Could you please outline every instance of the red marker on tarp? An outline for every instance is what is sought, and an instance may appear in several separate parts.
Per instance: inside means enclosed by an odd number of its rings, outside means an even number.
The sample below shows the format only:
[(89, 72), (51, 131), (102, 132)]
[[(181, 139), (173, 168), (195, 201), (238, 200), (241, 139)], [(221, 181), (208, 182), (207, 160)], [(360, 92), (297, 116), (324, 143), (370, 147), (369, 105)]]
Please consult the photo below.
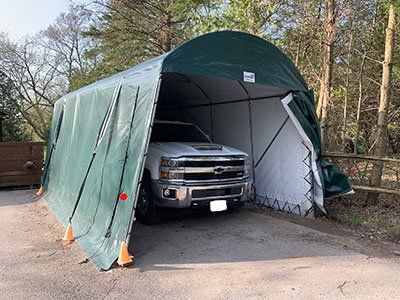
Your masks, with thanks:
[(123, 192), (123, 194), (122, 192), (119, 196), (119, 198), (121, 201), (125, 201), (128, 197), (128, 195), (127, 194)]

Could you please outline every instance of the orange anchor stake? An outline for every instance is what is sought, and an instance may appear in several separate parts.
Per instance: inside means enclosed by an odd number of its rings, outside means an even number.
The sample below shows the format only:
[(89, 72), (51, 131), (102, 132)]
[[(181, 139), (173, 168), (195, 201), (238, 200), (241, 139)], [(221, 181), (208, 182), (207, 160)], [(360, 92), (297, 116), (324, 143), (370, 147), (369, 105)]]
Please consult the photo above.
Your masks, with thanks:
[(133, 262), (132, 258), (134, 257), (130, 255), (128, 251), (127, 245), (125, 241), (122, 241), (121, 244), (119, 255), (117, 262), (119, 266), (124, 267), (131, 265)]
[(36, 195), (38, 196), (42, 196), (44, 194), (45, 190), (43, 186), (41, 186), (37, 192)]
[(69, 222), (69, 224), (66, 230), (65, 234), (63, 238), (64, 241), (71, 243), (75, 240), (73, 234), (72, 226)]

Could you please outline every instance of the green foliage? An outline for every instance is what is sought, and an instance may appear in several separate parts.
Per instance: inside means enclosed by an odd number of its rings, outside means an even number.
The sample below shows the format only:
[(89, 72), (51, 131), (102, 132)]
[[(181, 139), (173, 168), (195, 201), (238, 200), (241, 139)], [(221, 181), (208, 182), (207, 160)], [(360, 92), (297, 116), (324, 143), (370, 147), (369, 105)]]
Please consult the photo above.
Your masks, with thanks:
[(352, 214), (346, 214), (346, 213), (333, 210), (331, 211), (329, 211), (329, 216), (332, 218), (337, 220), (337, 221), (346, 223), (352, 225), (360, 225), (366, 221), (366, 220), (365, 216), (358, 214), (354, 213)]
[(7, 142), (20, 141), (24, 141), (29, 140), (29, 135), (26, 131), (25, 126), (26, 126), (16, 104), (15, 103), (19, 100), (14, 86), (12, 82), (4, 73), (0, 72), (0, 110), (10, 115), (3, 122), (3, 141)]

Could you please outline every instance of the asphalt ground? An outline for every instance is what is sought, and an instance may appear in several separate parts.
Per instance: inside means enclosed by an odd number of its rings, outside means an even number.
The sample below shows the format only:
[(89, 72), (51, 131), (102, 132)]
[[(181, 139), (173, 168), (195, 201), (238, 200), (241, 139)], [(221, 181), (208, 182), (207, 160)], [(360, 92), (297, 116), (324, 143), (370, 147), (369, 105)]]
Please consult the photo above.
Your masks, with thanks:
[(291, 299), (391, 299), (400, 298), (400, 257), (380, 254), (357, 241), (351, 236), (329, 233), (292, 221), (292, 217), (285, 218), (285, 214), (278, 216), (267, 209), (248, 206), (238, 213), (207, 214), (168, 220), (156, 225), (147, 226), (137, 223), (134, 229), (130, 251), (134, 256), (134, 266), (127, 268), (114, 268), (106, 272), (98, 271), (92, 263), (80, 264), (87, 256), (77, 244), (64, 245), (61, 240), (64, 229), (42, 201), (37, 201), (32, 190), (17, 190), (13, 191), (0, 191), (0, 299), (224, 299), (264, 299), (268, 298)]

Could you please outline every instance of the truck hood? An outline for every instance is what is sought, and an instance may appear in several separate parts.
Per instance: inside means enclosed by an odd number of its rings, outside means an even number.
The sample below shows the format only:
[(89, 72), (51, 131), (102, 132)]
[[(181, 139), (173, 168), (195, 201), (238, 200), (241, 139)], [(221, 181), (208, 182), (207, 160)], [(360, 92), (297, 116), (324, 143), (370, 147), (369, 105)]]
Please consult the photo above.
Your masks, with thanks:
[[(218, 144), (204, 143), (193, 143), (187, 142), (183, 143), (179, 142), (156, 142), (149, 145), (151, 152), (158, 151), (162, 156), (171, 157), (194, 156), (221, 156), (242, 155), (247, 156), (246, 153), (231, 147), (226, 146)], [(206, 149), (210, 147), (212, 149)]]

